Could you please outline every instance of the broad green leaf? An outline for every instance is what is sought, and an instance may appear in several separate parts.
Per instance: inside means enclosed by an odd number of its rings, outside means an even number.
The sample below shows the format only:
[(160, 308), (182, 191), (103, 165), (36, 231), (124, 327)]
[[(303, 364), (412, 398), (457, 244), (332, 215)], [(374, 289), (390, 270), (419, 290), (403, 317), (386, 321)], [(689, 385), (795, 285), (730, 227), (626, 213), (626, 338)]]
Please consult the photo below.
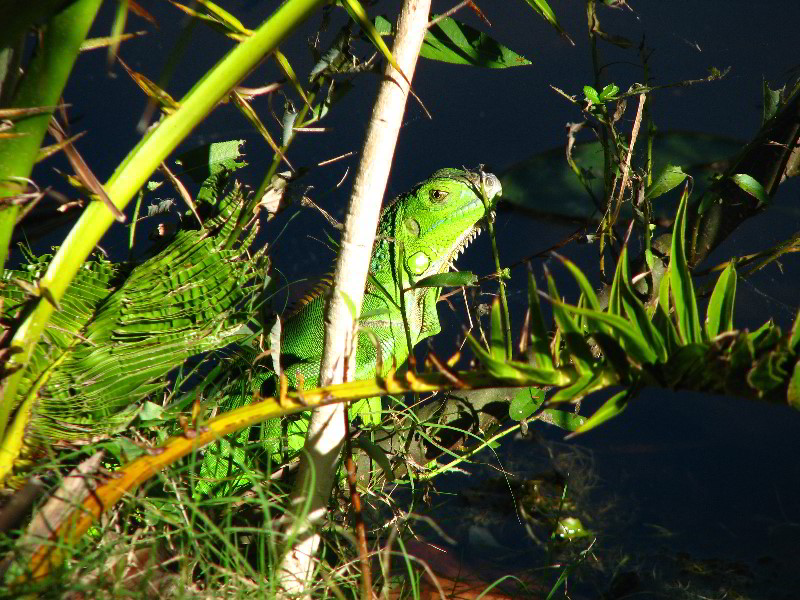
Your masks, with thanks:
[(500, 300), (497, 297), (492, 304), (491, 316), (490, 346), (492, 357), (496, 360), (504, 360), (511, 357), (506, 356), (505, 332), (502, 323), (502, 312)]
[(688, 175), (684, 172), (680, 166), (668, 165), (660, 173), (653, 182), (646, 190), (645, 195), (646, 199), (652, 200), (668, 192), (682, 183)]
[(605, 422), (619, 415), (626, 407), (633, 394), (631, 389), (626, 389), (617, 393), (608, 400), (581, 426), (571, 435), (579, 435), (591, 430)]
[(529, 417), (535, 413), (544, 401), (545, 397), (545, 390), (535, 387), (529, 387), (517, 391), (509, 406), (509, 417), (515, 421), (520, 421)]
[(550, 352), (549, 336), (544, 324), (538, 293), (533, 273), (528, 271), (528, 294), (530, 317), (530, 327), (531, 343), (530, 348), (534, 364), (542, 369), (549, 370), (553, 370), (553, 363)]
[(681, 346), (681, 342), (679, 334), (673, 322), (669, 318), (659, 302), (652, 318), (653, 325), (659, 332), (664, 342), (669, 357)]
[(428, 276), (415, 282), (410, 289), (433, 287), (451, 287), (472, 286), (476, 285), (478, 277), (469, 271), (461, 271), (457, 272), (451, 271), (449, 272), (436, 274)]
[(688, 200), (688, 187), (683, 193), (676, 217), (673, 230), (670, 263), (670, 286), (675, 309), (678, 319), (678, 328), (684, 343), (700, 343), (702, 336), (696, 298), (693, 284), (686, 259), (685, 244), (686, 215)]
[(734, 262), (731, 261), (717, 280), (708, 305), (705, 326), (705, 330), (709, 339), (712, 340), (720, 333), (733, 330), (733, 321), (734, 307), (737, 283), (737, 274)]
[(427, 31), (419, 56), (448, 63), (469, 65), (490, 68), (502, 68), (532, 64), (528, 60), (497, 42), (487, 35), (447, 16)]
[(731, 178), (740, 188), (763, 204), (767, 204), (769, 202), (769, 198), (762, 184), (750, 175), (743, 173), (731, 175)]
[(583, 90), (586, 100), (594, 104), (602, 104), (598, 93), (593, 87), (589, 85), (584, 85)]

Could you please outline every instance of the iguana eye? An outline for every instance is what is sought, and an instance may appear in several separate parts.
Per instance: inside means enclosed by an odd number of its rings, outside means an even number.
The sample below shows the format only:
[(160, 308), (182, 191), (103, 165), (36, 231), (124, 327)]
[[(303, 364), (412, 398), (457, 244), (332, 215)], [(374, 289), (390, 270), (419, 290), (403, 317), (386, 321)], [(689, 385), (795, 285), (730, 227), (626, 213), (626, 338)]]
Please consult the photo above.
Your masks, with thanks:
[(434, 202), (439, 203), (443, 202), (448, 196), (448, 192), (444, 190), (432, 189), (434, 190), (430, 190), (429, 195), (430, 199)]

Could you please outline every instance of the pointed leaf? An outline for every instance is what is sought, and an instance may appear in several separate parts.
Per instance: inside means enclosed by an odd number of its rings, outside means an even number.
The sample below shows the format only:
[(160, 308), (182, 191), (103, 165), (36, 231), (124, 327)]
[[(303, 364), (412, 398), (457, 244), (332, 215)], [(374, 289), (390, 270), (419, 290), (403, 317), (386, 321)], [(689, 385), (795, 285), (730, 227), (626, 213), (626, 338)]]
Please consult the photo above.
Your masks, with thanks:
[(549, 338), (548, 333), (545, 327), (540, 305), (538, 292), (533, 274), (529, 270), (528, 275), (528, 295), (530, 315), (531, 342), (530, 349), (534, 364), (541, 368), (548, 370), (553, 370), (553, 363), (550, 352)]
[(456, 64), (461, 64), (491, 68), (502, 68), (532, 64), (528, 60), (497, 42), (487, 35), (449, 17), (440, 20), (432, 27), (427, 32), (419, 55), (429, 59)]
[(626, 389), (613, 396), (608, 400), (580, 427), (571, 435), (577, 435), (582, 434), (619, 415), (626, 407), (629, 400), (632, 396), (632, 390)]
[(670, 261), (670, 285), (678, 323), (678, 328), (684, 343), (700, 343), (702, 337), (695, 292), (686, 258), (685, 244), (686, 215), (688, 200), (688, 188), (685, 188), (679, 205), (673, 230)]
[(490, 343), (492, 357), (496, 360), (504, 360), (511, 357), (506, 356), (506, 349), (504, 329), (502, 323), (502, 310), (499, 298), (496, 298), (492, 304), (491, 313), (491, 320)]
[(769, 197), (762, 184), (750, 175), (748, 174), (742, 173), (731, 176), (731, 178), (736, 184), (738, 186), (747, 193), (757, 199), (761, 203), (766, 205), (769, 201)]
[(556, 29), (559, 33), (567, 38), (571, 43), (571, 40), (558, 22), (554, 12), (546, 1), (547, 0), (525, 0), (536, 12)]
[(627, 283), (621, 287), (621, 298), (625, 311), (632, 326), (644, 339), (646, 343), (656, 354), (659, 362), (666, 362), (668, 356), (665, 344), (663, 338), (658, 331), (653, 325), (644, 307), (636, 296), (631, 287)]
[(581, 373), (591, 373), (594, 360), (590, 349), (584, 338), (583, 333), (577, 326), (565, 309), (566, 305), (560, 301), (555, 282), (548, 271), (546, 274), (554, 318), (561, 332), (576, 368)]
[(561, 261), (564, 266), (568, 269), (577, 283), (588, 304), (589, 309), (600, 311), (600, 305), (596, 294), (589, 281), (577, 265), (568, 259), (554, 252), (553, 255)]
[(668, 164), (647, 189), (645, 193), (645, 199), (652, 200), (670, 191), (682, 183), (688, 175), (682, 170), (680, 166), (676, 166)]
[(717, 280), (708, 305), (705, 326), (705, 330), (709, 339), (712, 340), (720, 333), (733, 330), (733, 319), (735, 298), (737, 283), (737, 273), (735, 267), (735, 263), (731, 261)]

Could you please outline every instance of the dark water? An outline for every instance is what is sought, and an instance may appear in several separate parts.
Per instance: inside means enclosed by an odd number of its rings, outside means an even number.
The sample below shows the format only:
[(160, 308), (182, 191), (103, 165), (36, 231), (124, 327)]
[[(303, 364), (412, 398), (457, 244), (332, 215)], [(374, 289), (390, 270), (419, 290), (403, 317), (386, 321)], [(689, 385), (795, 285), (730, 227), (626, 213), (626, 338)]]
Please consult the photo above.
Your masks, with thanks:
[[(745, 563), (751, 574), (745, 598), (780, 597), (799, 571), (790, 564), (800, 529), (800, 468), (797, 459), (800, 414), (786, 408), (733, 399), (645, 390), (621, 417), (581, 439), (564, 444), (558, 431), (544, 429), (539, 433), (563, 453), (578, 452), (591, 475), (591, 502), (610, 507), (596, 524), (605, 534), (603, 549), (634, 557), (631, 567), (650, 568), (672, 582), (684, 572), (676, 565), (687, 557)], [(439, 167), (484, 164), (497, 173), (538, 153), (565, 144), (565, 123), (580, 120), (580, 114), (549, 88), (549, 83), (575, 95), (593, 79), (582, 2), (551, 2), (576, 45), (570, 47), (521, 2), (482, 2), (494, 36), (534, 62), (528, 67), (493, 72), (423, 61), (413, 86), (435, 118), (429, 121), (412, 101), (400, 139), (388, 190), (398, 194)], [(604, 28), (653, 49), (650, 74), (658, 84), (704, 77), (709, 67), (733, 67), (728, 77), (715, 83), (663, 90), (654, 95), (653, 115), (660, 130), (680, 129), (748, 139), (759, 127), (762, 78), (778, 87), (800, 63), (797, 42), (800, 3), (795, 1), (741, 2), (631, 2), (633, 9), (603, 10), (599, 15)], [(121, 67), (105, 75), (103, 50), (82, 56), (64, 96), (76, 120), (72, 129), (90, 131), (77, 145), (100, 179), (105, 180), (138, 139), (135, 128), (145, 102)], [(359, 149), (378, 78), (367, 75), (322, 124), (330, 131), (301, 137), (288, 153), (296, 166), (307, 165)], [(737, 323), (752, 327), (771, 317), (787, 325), (797, 311), (800, 260), (787, 256), (782, 274), (774, 265), (739, 287)], [(796, 182), (785, 185), (769, 212), (747, 223), (711, 258), (711, 263), (776, 243), (798, 230), (800, 189)], [(307, 214), (291, 222), (272, 255), (289, 280), (326, 270), (331, 254), (321, 242), (324, 222), (317, 214)], [(250, 168), (242, 176), (256, 187), (271, 158), (270, 150), (233, 107), (224, 104), (181, 147), (244, 137)], [(573, 228), (524, 218), (514, 211), (500, 210), (496, 227), (503, 261), (509, 264), (550, 246), (571, 232)], [(144, 4), (159, 20), (161, 29), (150, 34), (148, 42), (129, 41), (120, 53), (132, 68), (158, 80), (164, 57), (174, 43), (181, 16), (164, 3)], [(225, 37), (198, 27), (167, 89), (177, 98), (232, 45)], [(316, 198), (335, 214), (341, 214), (350, 187), (332, 188), (355, 158), (314, 170), (308, 178)], [(526, 439), (505, 443), (498, 460), (510, 470), (529, 475), (541, 459), (543, 447)], [(602, 45), (603, 60), (612, 64), (608, 77), (623, 88), (644, 78), (634, 53)], [(282, 48), (299, 74), (307, 72), (313, 60), (304, 45), (319, 22), (317, 17)], [(278, 2), (225, 4), (250, 27), (259, 23)], [(475, 242), (460, 266), (484, 273), (491, 270), (487, 240)], [(517, 324), (525, 302), (522, 271), (515, 273), (510, 299)], [(267, 62), (248, 79), (247, 86), (264, 85), (278, 76), (273, 64)], [(116, 228), (103, 243), (115, 254), (124, 256), (126, 233)], [(505, 534), (527, 548), (524, 528), (512, 517)], [(113, 4), (107, 4), (93, 34), (108, 35)], [(443, 354), (459, 330), (453, 324), (436, 344)], [(596, 259), (585, 247), (566, 251), (588, 266)], [(275, 133), (267, 99), (253, 104)], [(466, 479), (457, 475), (440, 483), (442, 490), (456, 490)], [(287, 218), (283, 216), (265, 235), (273, 240)], [(396, 3), (382, 2), (371, 9), (394, 13)], [(67, 168), (54, 160), (38, 172), (44, 183), (51, 165)], [(271, 106), (280, 116), (284, 99), (275, 96)], [(332, 37), (342, 20), (338, 14), (327, 35)], [(146, 25), (132, 16), (129, 31)], [(472, 538), (457, 530), (464, 545)], [(463, 18), (485, 29), (472, 15)], [(615, 568), (608, 557), (608, 578)], [(45, 243), (57, 243), (60, 233)]]

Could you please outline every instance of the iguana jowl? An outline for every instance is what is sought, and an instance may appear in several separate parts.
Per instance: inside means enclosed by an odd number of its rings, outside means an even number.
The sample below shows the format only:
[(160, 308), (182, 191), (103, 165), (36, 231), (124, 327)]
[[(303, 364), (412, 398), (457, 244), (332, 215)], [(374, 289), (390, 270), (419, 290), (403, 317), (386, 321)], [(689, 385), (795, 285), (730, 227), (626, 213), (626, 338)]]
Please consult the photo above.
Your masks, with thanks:
[[(501, 191), (500, 181), (493, 174), (456, 169), (440, 169), (407, 193), (399, 196), (382, 211), (370, 266), (370, 275), (362, 305), (356, 356), (356, 380), (385, 374), (394, 366), (406, 362), (409, 352), (402, 309), (405, 309), (411, 347), (441, 330), (436, 306), (441, 290), (437, 287), (410, 288), (422, 278), (450, 270), (457, 257), (480, 232), (479, 224), (492, 210)], [(324, 311), (325, 295), (323, 289), (307, 298), (287, 317), (283, 326), (280, 363), (292, 386), (296, 386), (299, 372), (307, 388), (318, 384), (320, 361), (323, 349)], [(201, 470), (200, 488), (208, 489), (213, 479), (234, 477), (223, 488), (228, 491), (246, 481), (241, 472), (246, 457), (240, 446), (232, 448), (223, 440), (218, 447), (207, 452)], [(279, 440), (282, 432), (278, 419), (264, 423), (261, 439), (273, 456), (280, 447)], [(291, 422), (289, 432), (289, 450), (297, 450), (302, 444), (302, 434), (308, 422), (302, 419)], [(251, 394), (232, 395), (224, 408), (231, 409), (250, 402)], [(263, 369), (255, 374), (250, 386), (277, 379), (274, 372)], [(242, 432), (237, 438), (237, 445), (248, 442), (249, 432)], [(380, 360), (372, 336), (366, 330), (373, 332), (380, 348)]]

